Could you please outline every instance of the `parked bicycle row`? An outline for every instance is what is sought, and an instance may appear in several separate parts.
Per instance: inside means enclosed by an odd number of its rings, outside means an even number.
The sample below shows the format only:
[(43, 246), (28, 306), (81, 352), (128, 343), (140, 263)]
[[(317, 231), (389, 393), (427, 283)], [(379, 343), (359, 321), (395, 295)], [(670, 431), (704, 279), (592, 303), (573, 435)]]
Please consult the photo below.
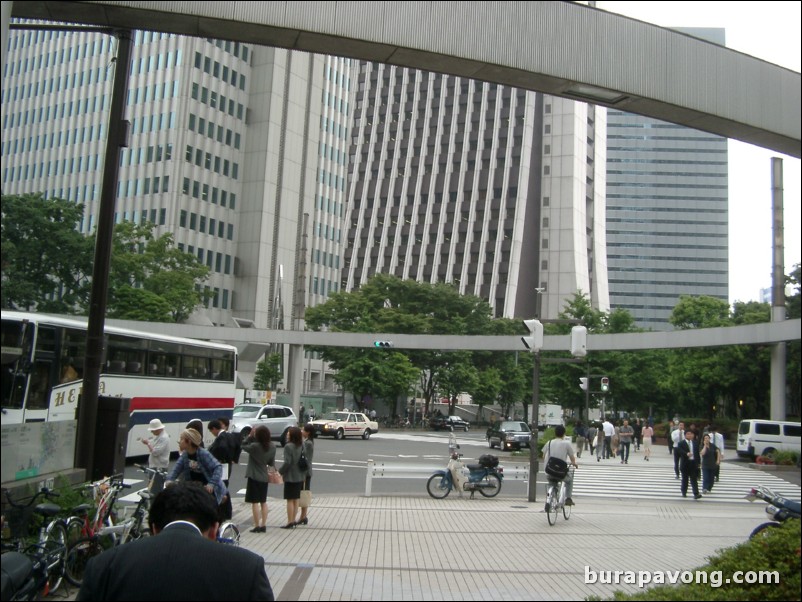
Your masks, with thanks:
[[(60, 493), (44, 488), (37, 492), (26, 502), (15, 501), (6, 490), (6, 511), (2, 518), (2, 600), (32, 600), (55, 593), (65, 579), (74, 586), (80, 587), (89, 560), (106, 550), (150, 535), (148, 513), (154, 492), (150, 488), (163, 482), (167, 471), (136, 465), (148, 478), (148, 486), (137, 492), (139, 497), (136, 506), (118, 507), (118, 499), (123, 491), (131, 488), (119, 473), (77, 488), (88, 501), (66, 509), (53, 501), (60, 497)], [(229, 521), (220, 526), (218, 541), (238, 545), (240, 537), (238, 526)]]

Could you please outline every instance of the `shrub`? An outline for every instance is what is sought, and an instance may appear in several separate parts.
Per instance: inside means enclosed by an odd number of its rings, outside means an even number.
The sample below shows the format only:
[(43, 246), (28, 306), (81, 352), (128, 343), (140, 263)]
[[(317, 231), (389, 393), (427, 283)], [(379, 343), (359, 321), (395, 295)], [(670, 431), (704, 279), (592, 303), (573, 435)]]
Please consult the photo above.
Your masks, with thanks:
[(776, 451), (770, 456), (774, 464), (788, 466), (795, 466), (797, 463), (799, 458), (799, 454), (795, 452), (791, 451)]
[[(776, 529), (770, 529), (765, 536), (755, 538), (731, 548), (721, 551), (710, 559), (708, 564), (696, 570), (709, 574), (718, 571), (722, 581), (720, 587), (713, 587), (709, 575), (707, 584), (668, 585), (651, 588), (637, 594), (629, 595), (617, 591), (611, 600), (712, 600), (759, 601), (799, 600), (802, 583), (800, 576), (802, 569), (800, 562), (800, 538), (802, 534), (799, 520), (789, 520)], [(736, 571), (776, 573), (779, 583), (727, 583), (734, 575)]]

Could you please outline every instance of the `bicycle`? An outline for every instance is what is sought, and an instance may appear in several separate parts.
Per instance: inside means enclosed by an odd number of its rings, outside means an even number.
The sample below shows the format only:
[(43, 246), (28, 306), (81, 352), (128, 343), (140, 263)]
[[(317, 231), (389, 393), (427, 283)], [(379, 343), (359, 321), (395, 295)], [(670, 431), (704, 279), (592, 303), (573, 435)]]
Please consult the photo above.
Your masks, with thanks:
[(154, 487), (158, 490), (162, 488), (167, 474), (166, 470), (159, 468), (152, 468), (138, 464), (133, 465), (142, 472), (149, 475), (147, 487), (137, 492), (140, 498), (130, 518), (124, 521), (123, 525), (124, 530), (120, 544), (124, 544), (150, 535), (150, 528), (145, 518), (150, 508), (151, 501), (158, 491), (154, 491)]
[[(565, 479), (558, 480), (549, 477), (548, 481), (545, 508), (549, 524), (553, 526), (556, 522), (559, 511), (562, 510), (563, 515), (565, 520), (569, 520), (572, 506), (565, 504), (567, 491)], [(570, 469), (572, 478), (576, 469), (572, 466)]]
[(74, 510), (82, 509), (79, 516), (71, 517), (68, 522), (68, 531), (71, 543), (67, 551), (65, 562), (65, 576), (70, 583), (77, 587), (81, 586), (86, 566), (90, 559), (100, 554), (106, 549), (117, 545), (130, 529), (129, 523), (114, 524), (114, 503), (122, 490), (131, 487), (122, 481), (123, 475), (115, 475), (87, 485), (86, 488), (91, 489), (98, 502), (93, 519), (89, 520), (87, 504), (80, 506)]
[(240, 540), (240, 531), (237, 525), (231, 521), (224, 521), (218, 529), (217, 538), (216, 537), (217, 542), (230, 545), (239, 546)]
[[(6, 497), (10, 510), (7, 517), (9, 527), (12, 537), (8, 540), (2, 542), (3, 551), (15, 551), (28, 557), (32, 563), (33, 570), (38, 571), (41, 576), (41, 590), (44, 596), (57, 591), (63, 581), (67, 548), (67, 533), (65, 521), (56, 516), (61, 513), (61, 507), (53, 503), (36, 503), (38, 499), (43, 497), (49, 499), (60, 497), (57, 493), (44, 488), (32, 496), (28, 504), (19, 504), (12, 499), (10, 492), (6, 490)], [(34, 513), (42, 517), (36, 541), (31, 544), (29, 535), (30, 524)]]

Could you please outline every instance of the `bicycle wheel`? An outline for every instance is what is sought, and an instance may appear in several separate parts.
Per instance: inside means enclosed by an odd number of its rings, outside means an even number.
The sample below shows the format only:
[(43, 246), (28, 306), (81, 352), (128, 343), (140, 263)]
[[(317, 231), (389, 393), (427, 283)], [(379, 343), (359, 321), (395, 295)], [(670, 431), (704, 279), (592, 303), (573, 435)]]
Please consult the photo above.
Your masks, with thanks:
[(446, 476), (442, 474), (434, 474), (427, 480), (427, 490), (430, 496), (436, 499), (443, 499), (449, 495), (451, 488), (450, 482)]
[(545, 508), (549, 524), (553, 526), (556, 523), (558, 511), (559, 510), (555, 492), (557, 488), (553, 485), (549, 485), (548, 490), (546, 504)]
[(485, 476), (483, 484), (488, 486), (479, 489), (480, 494), (489, 498), (494, 497), (500, 493), (502, 483), (497, 474), (490, 473)]
[(567, 520), (570, 518), (572, 506), (567, 505), (563, 504), (562, 508), (564, 519)]
[(105, 550), (95, 538), (82, 538), (71, 547), (67, 553), (65, 565), (65, 576), (70, 583), (76, 587), (80, 587), (82, 583), (86, 567), (90, 559), (102, 553)]
[(85, 536), (84, 528), (85, 524), (84, 520), (76, 516), (74, 516), (67, 519), (66, 528), (67, 540), (66, 538), (67, 551), (76, 542)]
[(58, 590), (62, 582), (64, 576), (65, 562), (65, 558), (67, 550), (67, 533), (65, 525), (62, 521), (54, 521), (48, 526), (43, 544), (43, 550), (45, 557), (47, 568), (47, 590), (48, 594), (53, 593)]
[(222, 526), (218, 534), (217, 541), (223, 543), (238, 546), (240, 542), (240, 532), (236, 524), (229, 522), (225, 522)]

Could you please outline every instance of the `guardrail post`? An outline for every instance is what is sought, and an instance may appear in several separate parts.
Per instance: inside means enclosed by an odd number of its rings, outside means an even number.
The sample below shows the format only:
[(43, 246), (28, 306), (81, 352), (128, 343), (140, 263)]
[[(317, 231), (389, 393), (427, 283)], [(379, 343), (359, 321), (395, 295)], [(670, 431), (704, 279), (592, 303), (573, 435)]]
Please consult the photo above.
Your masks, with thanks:
[(367, 465), (367, 469), (365, 487), (365, 496), (370, 498), (372, 491), (372, 476), (374, 469), (374, 459), (368, 459)]

